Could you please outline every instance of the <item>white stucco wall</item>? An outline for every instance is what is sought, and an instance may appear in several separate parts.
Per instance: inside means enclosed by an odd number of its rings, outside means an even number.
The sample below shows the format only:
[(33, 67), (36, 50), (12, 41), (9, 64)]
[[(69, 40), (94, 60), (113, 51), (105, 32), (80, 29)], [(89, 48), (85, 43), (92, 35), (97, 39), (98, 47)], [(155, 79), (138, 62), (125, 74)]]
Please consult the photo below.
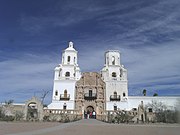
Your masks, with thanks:
[(163, 103), (168, 107), (169, 107), (169, 109), (176, 107), (178, 99), (179, 101), (180, 99), (180, 97), (176, 97), (164, 96), (160, 97), (162, 96), (151, 97), (145, 96), (129, 96), (128, 99), (128, 109), (130, 109), (138, 106), (141, 102), (142, 100), (144, 105), (145, 105), (149, 103), (152, 103), (152, 101), (162, 102)]
[(114, 105), (118, 106), (116, 107), (122, 110), (131, 110), (133, 108), (138, 108), (138, 107), (141, 103), (142, 100), (144, 105), (144, 106), (148, 104), (148, 103), (152, 103), (152, 101), (162, 102), (164, 104), (169, 108), (167, 109), (171, 109), (173, 110), (176, 106), (177, 108), (177, 104), (179, 100), (180, 102), (180, 97), (171, 97), (167, 96), (167, 97), (165, 96), (161, 97), (159, 96), (155, 97), (139, 96), (129, 96), (127, 100), (125, 101), (116, 102), (112, 101), (106, 102), (106, 110), (114, 110)]
[(74, 101), (61, 101), (53, 100), (51, 104), (48, 105), (48, 109), (63, 109), (64, 104), (66, 104), (66, 109), (69, 110), (74, 110)]
[[(70, 94), (70, 100), (74, 100), (75, 85), (76, 81), (74, 80), (58, 80), (56, 81), (55, 79), (54, 84), (53, 93), (54, 91), (52, 99), (55, 100), (59, 100), (60, 98), (60, 94), (64, 94), (64, 90), (67, 90), (67, 94)], [(55, 96), (55, 92), (57, 89), (58, 93), (58, 96)]]
[(116, 91), (118, 96), (119, 94), (122, 100), (123, 97), (123, 93), (125, 93), (127, 98), (128, 94), (127, 81), (106, 81), (106, 101), (110, 101), (110, 95), (113, 95), (115, 90)]

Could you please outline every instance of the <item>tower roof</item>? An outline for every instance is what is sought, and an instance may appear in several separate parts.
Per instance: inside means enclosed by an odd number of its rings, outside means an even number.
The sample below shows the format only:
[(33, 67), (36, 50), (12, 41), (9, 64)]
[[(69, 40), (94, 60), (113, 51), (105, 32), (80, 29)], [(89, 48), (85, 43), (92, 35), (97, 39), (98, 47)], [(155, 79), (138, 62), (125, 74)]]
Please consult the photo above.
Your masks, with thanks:
[(68, 48), (64, 50), (72, 51), (76, 51), (73, 47), (73, 42), (71, 41), (70, 40)]

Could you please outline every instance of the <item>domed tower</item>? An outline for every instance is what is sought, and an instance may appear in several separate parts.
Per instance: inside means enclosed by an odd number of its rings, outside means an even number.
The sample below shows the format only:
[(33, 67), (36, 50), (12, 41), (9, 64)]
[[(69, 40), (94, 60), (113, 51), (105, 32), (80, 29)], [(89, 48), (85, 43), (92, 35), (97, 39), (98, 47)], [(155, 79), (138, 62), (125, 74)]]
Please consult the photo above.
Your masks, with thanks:
[(55, 78), (54, 78), (55, 80), (59, 79), (64, 80), (70, 79), (71, 80), (79, 80), (81, 76), (80, 69), (78, 66), (77, 61), (77, 53), (78, 53), (73, 47), (73, 42), (69, 42), (69, 47), (63, 51), (62, 56), (62, 64), (59, 64), (59, 66), (55, 68)]
[(77, 63), (77, 54), (78, 52), (74, 49), (73, 44), (73, 42), (69, 42), (69, 44), (68, 48), (63, 51), (62, 56), (62, 63), (55, 67), (54, 83), (53, 90), (52, 99), (52, 103), (47, 107), (50, 109), (74, 109), (74, 105), (75, 85), (76, 81), (77, 81), (81, 78), (81, 74), (80, 69)]
[(121, 63), (120, 57), (121, 59), (120, 52), (117, 50), (110, 50), (106, 52), (105, 53), (105, 64), (102, 70), (101, 71), (101, 75), (103, 80), (105, 81), (106, 85), (106, 110), (112, 110), (116, 108), (121, 108), (120, 102), (126, 101), (128, 96), (128, 86), (127, 75), (127, 71)]

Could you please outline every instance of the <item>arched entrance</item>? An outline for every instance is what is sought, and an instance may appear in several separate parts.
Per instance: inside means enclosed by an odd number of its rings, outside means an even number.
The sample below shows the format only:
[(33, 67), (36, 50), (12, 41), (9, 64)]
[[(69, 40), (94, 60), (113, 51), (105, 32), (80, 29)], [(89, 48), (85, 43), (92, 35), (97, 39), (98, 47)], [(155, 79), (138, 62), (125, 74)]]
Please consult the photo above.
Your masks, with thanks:
[(24, 114), (25, 114), (24, 119), (24, 120), (28, 120), (32, 121), (41, 120), (39, 121), (43, 120), (43, 106), (40, 100), (35, 97), (32, 97), (32, 99), (28, 100), (25, 105)]
[(94, 110), (93, 106), (89, 106), (86, 108), (87, 114), (89, 111), (89, 113), (94, 111)]
[(84, 117), (88, 119), (90, 118), (94, 118), (95, 119), (96, 118), (96, 114), (95, 110), (93, 106), (87, 106), (84, 112)]
[(37, 109), (38, 111), (37, 104), (34, 102), (32, 102), (28, 104), (27, 116), (27, 120), (31, 120), (29, 121), (33, 120), (37, 120), (38, 118), (38, 113)]

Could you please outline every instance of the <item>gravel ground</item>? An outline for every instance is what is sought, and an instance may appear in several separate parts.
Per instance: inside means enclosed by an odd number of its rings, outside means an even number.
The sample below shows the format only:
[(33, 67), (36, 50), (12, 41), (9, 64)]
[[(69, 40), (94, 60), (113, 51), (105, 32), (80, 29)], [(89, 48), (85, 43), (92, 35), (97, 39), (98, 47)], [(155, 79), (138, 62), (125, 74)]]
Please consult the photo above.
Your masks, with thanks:
[(81, 121), (69, 123), (62, 124), (58, 123), (15, 123), (1, 122), (0, 125), (0, 135), (8, 134), (9, 135), (125, 135), (123, 134), (130, 135), (179, 135), (180, 133), (180, 125), (176, 124), (150, 124), (146, 125), (120, 124), (111, 124), (105, 123), (95, 120), (81, 120)]
[(52, 127), (59, 125), (60, 125), (60, 123), (54, 122), (0, 122), (0, 135), (9, 134), (15, 133), (26, 132), (36, 130), (47, 128)]

